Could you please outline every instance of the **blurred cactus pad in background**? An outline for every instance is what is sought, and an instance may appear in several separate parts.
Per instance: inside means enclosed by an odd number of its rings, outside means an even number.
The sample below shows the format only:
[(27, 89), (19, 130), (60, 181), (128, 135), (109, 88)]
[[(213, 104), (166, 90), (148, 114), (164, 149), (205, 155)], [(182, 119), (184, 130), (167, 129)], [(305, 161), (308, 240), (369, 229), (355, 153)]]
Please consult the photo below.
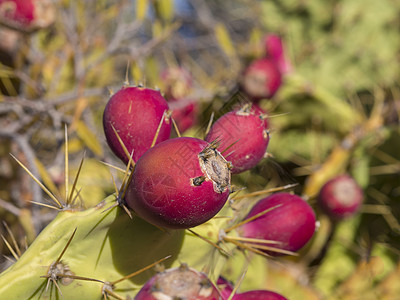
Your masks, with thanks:
[(0, 0), (0, 220), (0, 299), (246, 299), (251, 296), (293, 300), (358, 299), (399, 300), (400, 285), (400, 2), (389, 0), (306, 1), (204, 0), (107, 0), (89, 1), (67, 0)]

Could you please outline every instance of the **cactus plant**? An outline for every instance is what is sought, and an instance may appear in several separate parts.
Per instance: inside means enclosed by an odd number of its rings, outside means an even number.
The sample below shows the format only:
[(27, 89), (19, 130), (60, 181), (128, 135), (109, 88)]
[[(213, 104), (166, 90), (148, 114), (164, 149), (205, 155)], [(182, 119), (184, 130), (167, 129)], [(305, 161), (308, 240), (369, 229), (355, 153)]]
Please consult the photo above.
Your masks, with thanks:
[[(54, 27), (43, 26), (33, 21), (26, 30), (1, 18), (0, 89), (0, 217), (4, 222), (0, 227), (0, 252), (0, 299), (132, 299), (152, 276), (164, 269), (179, 267), (182, 263), (205, 274), (214, 284), (220, 275), (235, 283), (227, 297), (251, 295), (255, 291), (275, 291), (291, 300), (364, 298), (395, 299), (399, 293), (398, 234), (400, 230), (398, 201), (399, 127), (398, 87), (399, 65), (391, 63), (399, 52), (398, 26), (399, 6), (395, 1), (352, 0), (325, 4), (312, 0), (293, 5), (290, 1), (185, 1), (159, 0), (123, 1), (63, 1), (58, 4)], [(211, 126), (210, 115), (222, 116), (251, 99), (255, 115), (265, 116), (264, 109), (270, 116), (261, 123), (273, 133), (265, 158), (248, 171), (231, 176), (230, 194), (221, 210), (209, 220), (189, 228), (168, 228), (167, 224), (153, 225), (140, 217), (140, 209), (129, 208), (127, 187), (135, 182), (134, 174), (147, 165), (140, 162), (150, 146), (159, 147), (155, 142), (162, 134), (162, 122), (157, 118), (145, 119), (153, 124), (143, 156), (130, 158), (138, 146), (122, 151), (123, 173), (118, 172), (121, 163), (109, 150), (101, 130), (101, 114), (108, 98), (106, 88), (117, 90), (121, 85), (124, 76), (151, 87), (159, 86), (165, 94), (182, 133), (179, 117), (195, 115), (197, 123), (185, 133), (186, 138), (202, 139)], [(266, 197), (275, 197), (281, 192), (302, 196), (301, 203), (313, 207), (318, 205), (317, 195), (326, 182), (344, 172), (352, 175), (365, 192), (363, 204), (354, 217), (335, 222), (317, 210), (318, 229), (308, 244), (298, 252), (278, 248), (280, 237), (246, 237), (242, 229), (268, 216), (285, 215), (278, 204), (247, 218), (256, 203)], [(245, 90), (242, 70), (250, 60), (282, 60), (282, 52), (290, 55), (290, 71), (284, 61), (277, 64), (282, 76), (278, 94), (252, 97)], [(165, 66), (188, 66), (193, 80), (180, 79), (171, 81), (159, 75)], [(290, 217), (271, 222), (265, 231), (271, 235), (273, 229), (290, 232), (288, 219), (297, 220), (297, 214), (285, 213)], [(70, 170), (63, 168), (63, 127), (68, 125)], [(249, 80), (255, 90), (263, 92), (270, 89), (257, 81), (266, 77), (256, 72)], [(115, 125), (111, 132), (117, 147), (129, 144)], [(37, 181), (33, 182), (8, 154), (13, 154)], [(196, 109), (179, 112), (193, 99)], [(82, 149), (87, 152), (84, 166), (78, 162)], [(152, 166), (152, 172), (164, 171), (163, 164)], [(69, 181), (76, 169), (80, 180)], [(196, 197), (195, 205), (201, 203), (202, 197)]]

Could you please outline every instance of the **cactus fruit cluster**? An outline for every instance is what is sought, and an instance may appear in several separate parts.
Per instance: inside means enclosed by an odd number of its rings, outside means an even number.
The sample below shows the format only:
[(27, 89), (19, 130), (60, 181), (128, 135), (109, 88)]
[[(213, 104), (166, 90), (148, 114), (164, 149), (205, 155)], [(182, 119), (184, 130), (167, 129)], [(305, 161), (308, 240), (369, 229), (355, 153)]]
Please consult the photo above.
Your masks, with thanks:
[[(310, 300), (395, 299), (400, 294), (398, 253), (400, 225), (398, 219), (398, 149), (400, 137), (398, 122), (398, 90), (389, 83), (392, 76), (379, 80), (381, 71), (366, 78), (361, 73), (382, 64), (389, 50), (368, 53), (374, 44), (385, 48), (386, 40), (352, 50), (353, 43), (363, 38), (356, 25), (364, 19), (364, 14), (349, 10), (347, 3), (321, 5), (313, 0), (292, 7), (283, 1), (236, 1), (231, 2), (153, 0), (133, 1), (60, 1), (56, 16), (52, 15), (54, 0), (0, 0), (0, 92), (0, 198), (0, 216), (11, 213), (0, 228), (5, 259), (0, 260), (0, 299), (175, 300)], [(382, 7), (376, 10), (376, 26), (389, 30), (399, 19), (378, 23), (382, 10), (388, 19), (392, 13)], [(323, 83), (324, 74), (338, 67), (345, 69), (343, 77)], [(345, 24), (350, 25), (361, 38), (348, 41), (341, 37), (350, 33), (338, 31)], [(1, 37), (10, 30), (21, 38), (7, 48)], [(320, 50), (330, 57), (347, 54), (329, 64), (318, 54)], [(125, 72), (123, 87), (109, 79)], [(266, 20), (250, 20), (254, 12), (267, 14)], [(361, 61), (362, 72), (346, 67)], [(3, 56), (16, 59), (4, 69)], [(320, 31), (330, 35), (334, 43), (319, 36)], [(82, 148), (88, 148), (88, 154), (79, 162)], [(19, 183), (8, 188), (7, 177)], [(289, 25), (278, 28), (271, 21)], [(304, 27), (299, 25), (303, 19), (309, 20)], [(345, 77), (361, 79), (345, 81)], [(269, 28), (257, 28), (265, 23)]]
[[(215, 122), (205, 140), (192, 137), (169, 138), (171, 127), (167, 103), (160, 92), (149, 88), (126, 86), (111, 96), (104, 110), (103, 123), (106, 140), (114, 154), (126, 164), (125, 178), (120, 189), (95, 207), (84, 210), (72, 201), (72, 195), (64, 202), (54, 199), (55, 208), (59, 210), (58, 216), (46, 227), (18, 261), (0, 276), (0, 281), (12, 284), (2, 284), (0, 295), (7, 297), (16, 296), (20, 299), (34, 299), (58, 297), (62, 295), (70, 299), (79, 295), (85, 299), (97, 299), (109, 297), (123, 299), (137, 295), (135, 299), (224, 299), (212, 281), (222, 275), (224, 262), (232, 255), (239, 256), (238, 261), (247, 259), (240, 254), (240, 249), (266, 256), (275, 255), (292, 255), (310, 240), (314, 232), (316, 220), (311, 207), (298, 196), (283, 193), (268, 197), (253, 206), (248, 215), (235, 212), (226, 201), (235, 190), (231, 183), (231, 176), (256, 166), (264, 156), (269, 140), (266, 117), (261, 108), (248, 104), (225, 115)], [(151, 268), (157, 261), (160, 272), (156, 276)], [(236, 294), (235, 299), (247, 299), (245, 294)], [(16, 292), (14, 287), (19, 283), (25, 287)]]

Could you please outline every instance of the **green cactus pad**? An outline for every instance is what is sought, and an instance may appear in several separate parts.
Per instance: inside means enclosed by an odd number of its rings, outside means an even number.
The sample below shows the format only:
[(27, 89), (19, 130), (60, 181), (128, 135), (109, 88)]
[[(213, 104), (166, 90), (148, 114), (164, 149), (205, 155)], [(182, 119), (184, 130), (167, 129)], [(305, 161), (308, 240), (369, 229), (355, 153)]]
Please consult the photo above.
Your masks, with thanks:
[[(105, 199), (99, 206), (83, 211), (63, 211), (45, 228), (33, 243), (17, 262), (0, 275), (0, 294), (2, 299), (60, 299), (60, 291), (65, 299), (76, 299), (77, 294), (82, 299), (101, 299), (102, 295), (103, 282), (112, 282), (118, 280), (167, 256), (172, 256), (163, 263), (168, 268), (176, 260), (184, 239), (184, 231), (164, 231), (149, 224), (137, 217), (130, 219), (122, 210), (117, 207), (107, 211), (104, 210), (115, 202), (115, 196), (113, 195)], [(68, 266), (67, 274), (94, 279), (98, 281), (65, 278), (56, 278), (57, 286), (51, 281), (46, 291), (49, 278), (45, 278), (51, 264), (57, 261), (76, 228), (76, 233), (62, 257), (60, 266)], [(119, 283), (115, 286), (114, 292), (121, 296), (134, 295), (143, 283), (155, 272), (149, 270), (141, 274)]]

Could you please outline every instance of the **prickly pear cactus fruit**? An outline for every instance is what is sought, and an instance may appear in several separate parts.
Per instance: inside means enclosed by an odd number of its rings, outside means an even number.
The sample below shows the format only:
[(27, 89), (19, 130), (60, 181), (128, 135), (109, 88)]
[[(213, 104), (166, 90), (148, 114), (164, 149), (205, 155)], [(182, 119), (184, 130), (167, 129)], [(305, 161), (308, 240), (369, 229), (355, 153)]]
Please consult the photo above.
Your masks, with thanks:
[[(258, 1), (254, 0), (210, 1), (184, 0), (94, 1), (51, 0), (0, 0), (0, 220), (0, 299), (33, 300), (46, 299), (133, 300), (142, 290), (146, 299), (169, 300), (186, 298), (259, 299), (268, 298), (298, 300), (398, 299), (400, 292), (400, 194), (399, 190), (400, 142), (400, 65), (393, 62), (400, 54), (399, 23), (400, 2), (391, 0), (303, 1)], [(201, 274), (200, 281), (192, 280), (185, 284), (186, 272), (159, 283), (151, 279), (182, 266)], [(181, 293), (180, 288), (189, 287), (189, 293)]]
[(148, 300), (171, 299), (179, 299), (218, 300), (222, 299), (218, 290), (214, 284), (207, 278), (207, 275), (189, 267), (185, 263), (179, 267), (165, 270), (155, 275), (144, 285), (135, 298), (137, 300)]

